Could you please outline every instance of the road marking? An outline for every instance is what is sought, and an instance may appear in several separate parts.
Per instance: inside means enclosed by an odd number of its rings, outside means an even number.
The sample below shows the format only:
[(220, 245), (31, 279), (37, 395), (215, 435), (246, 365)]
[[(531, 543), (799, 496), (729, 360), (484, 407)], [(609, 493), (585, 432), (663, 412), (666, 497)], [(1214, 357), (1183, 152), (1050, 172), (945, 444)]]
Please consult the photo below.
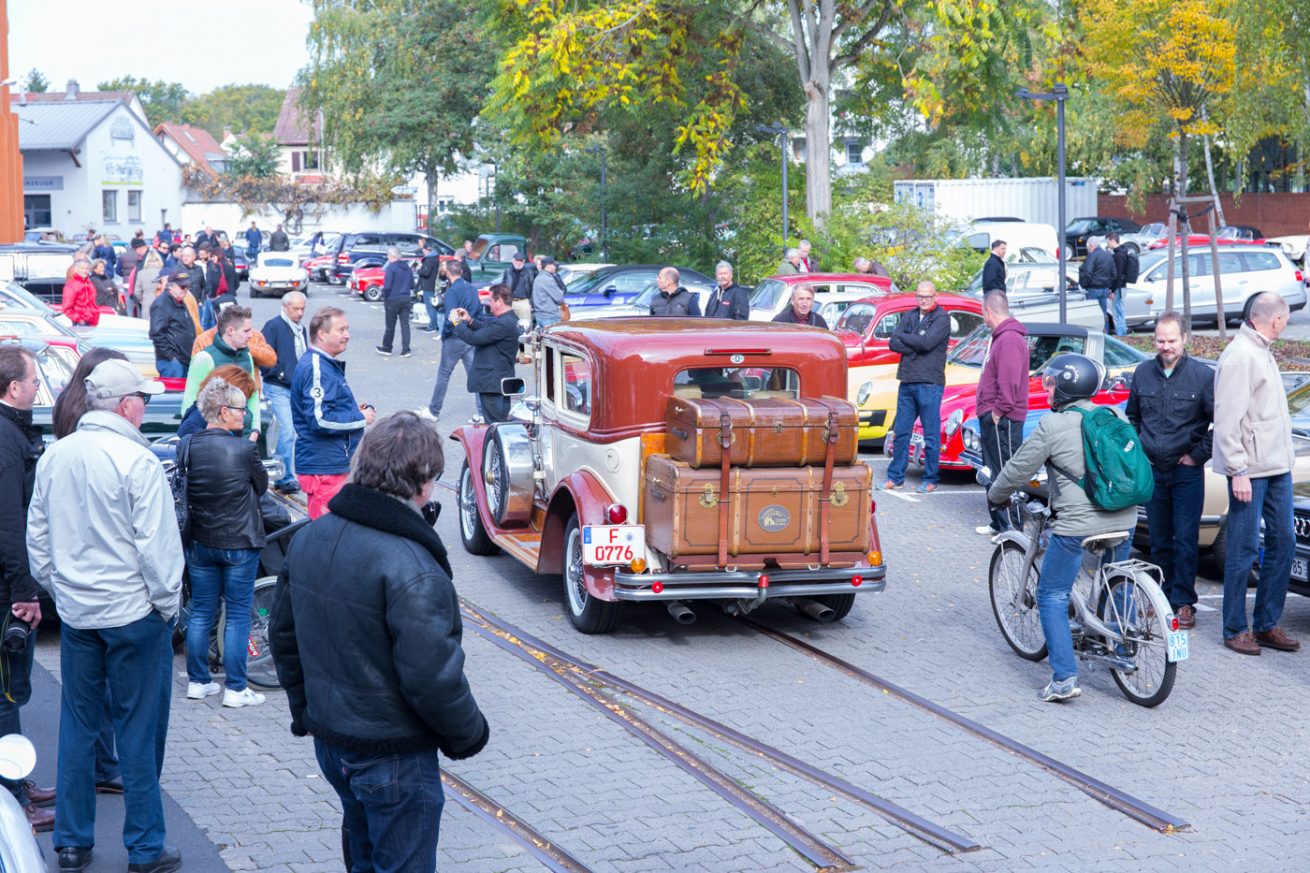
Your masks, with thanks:
[(893, 490), (879, 490), (878, 493), (898, 498), (913, 503), (920, 502), (919, 498)]

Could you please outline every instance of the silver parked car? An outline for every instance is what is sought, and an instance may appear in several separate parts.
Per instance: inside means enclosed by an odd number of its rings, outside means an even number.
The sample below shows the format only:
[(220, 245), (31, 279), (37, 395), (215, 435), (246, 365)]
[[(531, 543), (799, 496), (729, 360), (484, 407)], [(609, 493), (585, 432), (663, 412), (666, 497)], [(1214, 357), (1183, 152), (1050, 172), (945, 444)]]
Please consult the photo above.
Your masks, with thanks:
[[(1294, 311), (1304, 308), (1307, 298), (1302, 274), (1279, 248), (1254, 246), (1225, 246), (1217, 253), (1226, 319), (1245, 319), (1249, 314), (1249, 303), (1256, 294), (1267, 291), (1280, 294)], [(1217, 314), (1211, 252), (1207, 250), (1189, 251), (1188, 259), (1191, 308), (1194, 320), (1215, 320)], [(1166, 252), (1157, 250), (1141, 257), (1139, 279), (1131, 287), (1126, 303), (1144, 292), (1152, 320), (1166, 309), (1168, 264)], [(1174, 291), (1174, 309), (1182, 310), (1182, 256), (1179, 252), (1174, 259), (1175, 282)]]

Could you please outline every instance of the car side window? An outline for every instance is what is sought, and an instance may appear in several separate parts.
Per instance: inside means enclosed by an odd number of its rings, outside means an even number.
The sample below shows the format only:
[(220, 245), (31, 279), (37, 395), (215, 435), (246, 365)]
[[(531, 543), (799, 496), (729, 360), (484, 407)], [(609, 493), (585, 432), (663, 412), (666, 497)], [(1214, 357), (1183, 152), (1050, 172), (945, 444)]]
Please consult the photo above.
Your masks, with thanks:
[(563, 411), (588, 418), (591, 413), (591, 402), (593, 386), (592, 371), (589, 363), (580, 356), (564, 352), (560, 353), (560, 366), (562, 378), (561, 406)]
[(371, 246), (369, 247), (381, 246), (383, 243), (381, 236), (375, 233), (362, 233), (354, 236), (353, 240), (351, 244), (351, 248), (355, 248), (363, 246)]
[(558, 369), (556, 363), (559, 352), (555, 349), (547, 347), (544, 356), (544, 378), (545, 398), (546, 402), (556, 406), (558, 393), (555, 376)]
[(1219, 263), (1220, 275), (1243, 272), (1244, 270), (1242, 259), (1237, 252), (1221, 252), (1218, 257)]
[(491, 260), (506, 261), (512, 260), (513, 256), (519, 253), (519, 249), (516, 243), (505, 242), (497, 246), (497, 255)]
[(1103, 363), (1108, 368), (1114, 368), (1132, 366), (1141, 362), (1142, 358), (1129, 346), (1111, 337), (1106, 337), (1103, 355)]
[(961, 339), (971, 333), (983, 323), (982, 318), (974, 313), (965, 311), (955, 311), (950, 313), (951, 321), (950, 338), (955, 339)]
[[(1246, 270), (1251, 271), (1277, 270), (1281, 266), (1278, 258), (1275, 254), (1268, 252), (1250, 251), (1252, 252), (1242, 252), (1241, 256), (1246, 265)], [(1223, 272), (1228, 272), (1226, 267)]]
[(894, 312), (886, 315), (880, 319), (874, 332), (875, 337), (886, 339), (892, 337), (904, 314), (903, 312)]
[(1084, 353), (1086, 343), (1083, 337), (1029, 336), (1030, 363), (1029, 370), (1034, 373), (1044, 367), (1055, 355), (1068, 352), (1080, 354)]
[(836, 325), (838, 329), (845, 329), (863, 335), (866, 331), (876, 312), (873, 307), (866, 304), (857, 304), (848, 308)]

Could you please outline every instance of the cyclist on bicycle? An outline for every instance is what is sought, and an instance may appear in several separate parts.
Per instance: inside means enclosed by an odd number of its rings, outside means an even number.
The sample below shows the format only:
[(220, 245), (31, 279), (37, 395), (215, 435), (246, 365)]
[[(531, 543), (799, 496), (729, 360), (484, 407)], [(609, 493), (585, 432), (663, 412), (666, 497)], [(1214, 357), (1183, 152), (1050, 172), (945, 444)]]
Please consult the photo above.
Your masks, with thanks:
[[(1101, 365), (1082, 355), (1068, 353), (1055, 356), (1045, 368), (1042, 379), (1053, 412), (1043, 417), (1036, 428), (991, 483), (987, 498), (994, 504), (1004, 504), (1014, 492), (1033, 479), (1039, 468), (1047, 464), (1049, 500), (1053, 513), (1052, 534), (1041, 565), (1037, 593), (1039, 615), (1048, 650), (1053, 680), (1038, 693), (1042, 701), (1053, 702), (1080, 696), (1068, 611), (1070, 593), (1083, 561), (1083, 540), (1087, 537), (1134, 530), (1137, 520), (1136, 506), (1112, 513), (1095, 507), (1077, 480), (1086, 475), (1081, 415), (1071, 410), (1076, 406), (1091, 410), (1090, 398), (1100, 389), (1105, 373)], [(1130, 542), (1126, 539), (1105, 556), (1107, 561), (1126, 560)]]

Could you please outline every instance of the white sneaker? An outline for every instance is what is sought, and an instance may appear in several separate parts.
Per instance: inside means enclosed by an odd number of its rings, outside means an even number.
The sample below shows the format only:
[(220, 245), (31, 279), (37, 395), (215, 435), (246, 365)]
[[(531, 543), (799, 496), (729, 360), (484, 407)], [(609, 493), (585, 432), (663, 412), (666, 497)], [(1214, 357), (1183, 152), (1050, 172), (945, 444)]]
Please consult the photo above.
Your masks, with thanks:
[(988, 525), (983, 525), (975, 527), (975, 533), (979, 535), (983, 535), (989, 537), (994, 536), (997, 532)]
[(187, 699), (198, 700), (220, 693), (223, 689), (219, 684), (212, 682), (206, 683), (201, 683), (189, 682), (186, 695)]
[(435, 422), (439, 421), (439, 416), (433, 414), (427, 406), (415, 408), (414, 413), (424, 420)]
[(228, 689), (224, 690), (223, 706), (236, 708), (246, 706), (264, 704), (265, 696), (255, 692), (248, 687), (240, 691), (235, 691)]

